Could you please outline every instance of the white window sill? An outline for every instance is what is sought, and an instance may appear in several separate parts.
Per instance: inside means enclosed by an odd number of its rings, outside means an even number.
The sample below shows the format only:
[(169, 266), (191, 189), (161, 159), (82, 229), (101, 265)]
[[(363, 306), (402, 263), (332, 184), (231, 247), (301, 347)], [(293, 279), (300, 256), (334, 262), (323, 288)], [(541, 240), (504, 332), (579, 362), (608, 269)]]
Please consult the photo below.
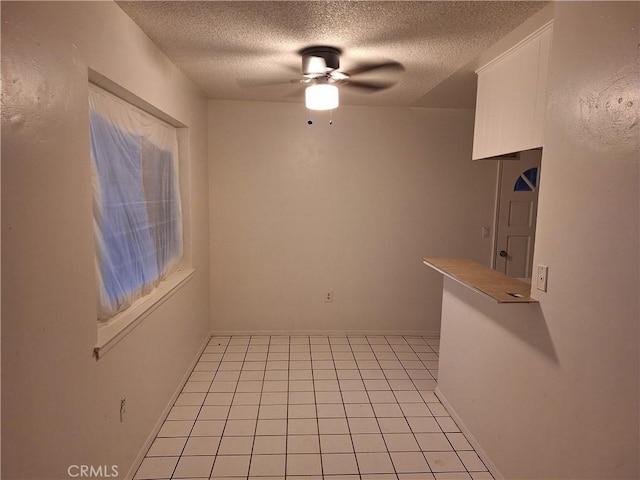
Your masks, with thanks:
[(93, 351), (97, 359), (100, 358), (122, 339), (127, 335), (154, 310), (181, 288), (192, 276), (194, 272), (194, 268), (186, 268), (178, 271), (172, 274), (164, 280), (149, 294), (133, 303), (129, 308), (102, 324), (98, 326), (97, 339), (97, 344)]

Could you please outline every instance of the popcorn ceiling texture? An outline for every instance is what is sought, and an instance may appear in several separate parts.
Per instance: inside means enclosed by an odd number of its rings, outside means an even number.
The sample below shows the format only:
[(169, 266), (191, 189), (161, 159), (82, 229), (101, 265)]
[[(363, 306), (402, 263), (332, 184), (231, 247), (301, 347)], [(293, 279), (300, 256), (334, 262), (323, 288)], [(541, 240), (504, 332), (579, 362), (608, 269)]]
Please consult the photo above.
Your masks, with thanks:
[(342, 48), (341, 70), (347, 72), (356, 65), (394, 60), (404, 64), (405, 72), (374, 72), (357, 76), (358, 80), (398, 81), (391, 89), (371, 94), (354, 89), (341, 88), (341, 103), (359, 105), (417, 106), (421, 97), (548, 3), (539, 1), (440, 1), (432, 2), (254, 1), (148, 2), (122, 1), (117, 3), (145, 32), (174, 63), (212, 99), (299, 102), (303, 97), (304, 86), (295, 84), (259, 85), (299, 78), (301, 67), (298, 51), (305, 46), (323, 44)]

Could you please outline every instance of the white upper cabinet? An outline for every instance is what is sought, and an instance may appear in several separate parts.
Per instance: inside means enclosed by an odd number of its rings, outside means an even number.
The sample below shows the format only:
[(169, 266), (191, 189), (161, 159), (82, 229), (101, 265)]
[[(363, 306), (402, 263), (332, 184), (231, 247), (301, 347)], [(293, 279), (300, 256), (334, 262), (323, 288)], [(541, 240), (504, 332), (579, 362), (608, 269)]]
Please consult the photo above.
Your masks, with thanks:
[(544, 130), (548, 65), (553, 22), (549, 22), (513, 47), (476, 71), (478, 75), (478, 83), (473, 150), (473, 159), (479, 159), (542, 147)]

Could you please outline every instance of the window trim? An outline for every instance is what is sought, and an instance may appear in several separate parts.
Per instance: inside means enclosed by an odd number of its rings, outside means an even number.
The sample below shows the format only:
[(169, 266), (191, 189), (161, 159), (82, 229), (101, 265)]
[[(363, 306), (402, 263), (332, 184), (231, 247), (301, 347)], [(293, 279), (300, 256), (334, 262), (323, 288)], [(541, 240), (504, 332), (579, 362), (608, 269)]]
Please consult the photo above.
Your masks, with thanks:
[(193, 268), (182, 268), (171, 274), (158, 285), (153, 291), (137, 300), (129, 307), (107, 321), (98, 324), (98, 337), (94, 352), (96, 359), (99, 359), (121, 340), (125, 337), (151, 313), (183, 287), (192, 277), (195, 271)]

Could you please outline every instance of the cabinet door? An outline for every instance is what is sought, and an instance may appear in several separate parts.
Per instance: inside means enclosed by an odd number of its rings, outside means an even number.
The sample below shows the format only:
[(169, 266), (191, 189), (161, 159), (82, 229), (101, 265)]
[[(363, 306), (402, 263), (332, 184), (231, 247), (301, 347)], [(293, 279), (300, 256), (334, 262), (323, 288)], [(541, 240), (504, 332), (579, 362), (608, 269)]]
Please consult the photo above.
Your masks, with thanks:
[(544, 146), (543, 140), (546, 98), (547, 69), (551, 35), (551, 24), (547, 24), (523, 41), (490, 63), (478, 70), (478, 86), (474, 138), (473, 159), (486, 158)]

